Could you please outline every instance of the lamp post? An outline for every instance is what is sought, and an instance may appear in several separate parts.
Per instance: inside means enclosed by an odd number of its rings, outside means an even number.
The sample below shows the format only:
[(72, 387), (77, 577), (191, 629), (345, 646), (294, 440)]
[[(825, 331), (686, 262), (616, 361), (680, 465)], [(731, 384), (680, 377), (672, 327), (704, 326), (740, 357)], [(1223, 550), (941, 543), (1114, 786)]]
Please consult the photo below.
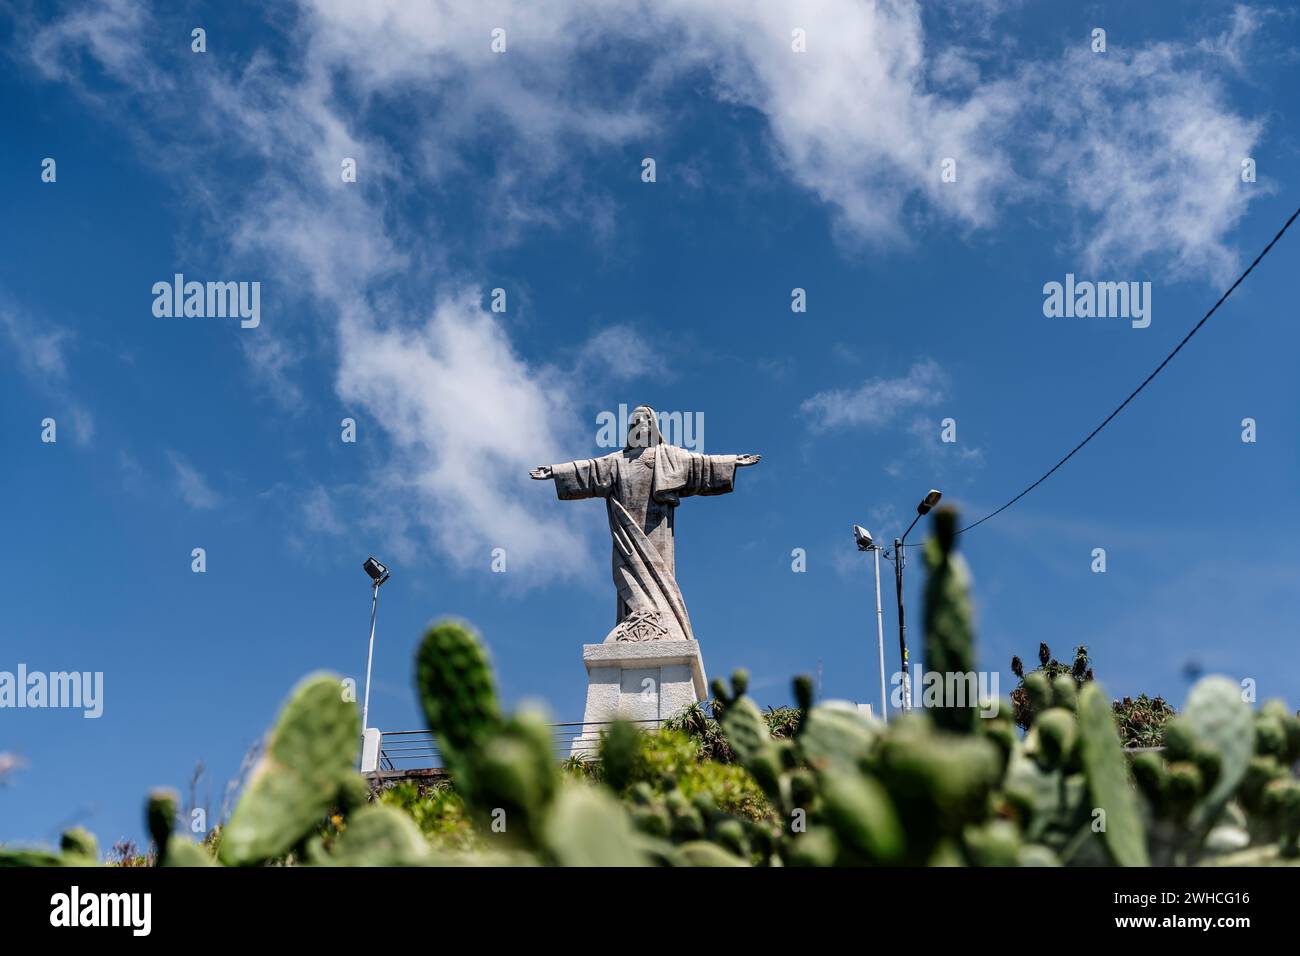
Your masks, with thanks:
[(371, 673), (376, 626), (377, 606), (377, 600), (380, 586), (388, 580), (391, 572), (371, 555), (363, 564), (363, 568), (372, 580), (372, 610), (365, 685), (362, 718), (362, 725), (363, 733), (368, 727), (368, 706), (370, 691)]
[(875, 543), (870, 533), (863, 527), (854, 525), (854, 533), (859, 551), (872, 551), (874, 560), (876, 605), (881, 702), (881, 720), (887, 723), (888, 705), (886, 686), (883, 629), (883, 616), (880, 579), (880, 548)]
[(910, 665), (906, 640), (904, 598), (903, 572), (905, 561), (905, 544), (906, 538), (921, 516), (925, 515), (938, 503), (942, 496), (940, 491), (931, 489), (917, 506), (917, 514), (901, 538), (896, 538), (894, 544), (896, 587), (900, 651), (902, 664), (902, 679), (903, 685), (902, 710), (907, 713), (912, 707), (910, 676)]

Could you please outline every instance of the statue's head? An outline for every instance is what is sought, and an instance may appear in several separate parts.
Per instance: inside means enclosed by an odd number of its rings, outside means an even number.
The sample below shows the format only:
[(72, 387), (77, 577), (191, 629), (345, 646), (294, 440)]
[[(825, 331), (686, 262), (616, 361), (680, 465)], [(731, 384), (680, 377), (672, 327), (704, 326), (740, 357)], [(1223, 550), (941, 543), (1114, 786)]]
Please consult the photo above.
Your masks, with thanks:
[(661, 443), (663, 439), (658, 426), (657, 415), (651, 407), (644, 405), (636, 407), (631, 413), (628, 421), (627, 448), (649, 448)]

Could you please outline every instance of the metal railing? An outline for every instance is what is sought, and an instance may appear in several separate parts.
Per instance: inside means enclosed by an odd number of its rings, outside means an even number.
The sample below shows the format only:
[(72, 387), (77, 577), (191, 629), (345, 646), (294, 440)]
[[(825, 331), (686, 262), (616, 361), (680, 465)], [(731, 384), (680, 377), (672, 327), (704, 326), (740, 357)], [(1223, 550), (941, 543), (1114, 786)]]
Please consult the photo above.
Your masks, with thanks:
[[(429, 730), (381, 732), (378, 767), (382, 773), (396, 775), (410, 771), (435, 771), (444, 769), (443, 759), (438, 749), (435, 735)], [(590, 757), (597, 753), (601, 735), (614, 721), (577, 722), (554, 723), (550, 725), (552, 754), (559, 761), (573, 756)], [(666, 723), (661, 718), (626, 721), (642, 729), (655, 729)], [(1125, 748), (1125, 752), (1131, 754), (1152, 751), (1163, 751), (1163, 746)]]
[[(399, 774), (403, 772), (444, 769), (444, 761), (437, 747), (436, 735), (430, 730), (381, 731), (378, 767), (384, 774)], [(594, 756), (598, 749), (601, 734), (614, 721), (576, 721), (550, 724), (552, 755), (559, 761), (574, 756)], [(640, 729), (654, 729), (663, 725), (663, 719), (626, 720)]]

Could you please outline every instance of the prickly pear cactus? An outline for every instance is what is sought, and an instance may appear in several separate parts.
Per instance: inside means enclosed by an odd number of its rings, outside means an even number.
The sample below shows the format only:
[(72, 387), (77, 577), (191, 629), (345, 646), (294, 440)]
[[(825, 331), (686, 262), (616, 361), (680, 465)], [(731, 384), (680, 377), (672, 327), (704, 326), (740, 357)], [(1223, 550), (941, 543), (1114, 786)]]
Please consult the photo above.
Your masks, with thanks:
[(1018, 829), (1010, 820), (996, 819), (983, 824), (967, 827), (962, 835), (962, 843), (970, 860), (973, 865), (1007, 867), (1019, 865), (1022, 851), (1024, 846)]
[(1053, 706), (1073, 712), (1077, 711), (1077, 703), (1078, 685), (1071, 675), (1060, 674), (1052, 682)]
[(914, 712), (891, 722), (875, 760), (877, 774), (897, 810), (908, 838), (908, 863), (926, 863), (945, 838), (958, 836), (966, 824), (984, 820), (989, 813), (990, 797), (1002, 776), (1003, 757), (993, 742), (979, 735), (958, 735), (932, 731), (926, 715)]
[(1198, 682), (1191, 691), (1182, 716), (1195, 737), (1196, 746), (1210, 750), (1219, 756), (1217, 778), (1198, 809), (1196, 823), (1201, 826), (1208, 826), (1241, 781), (1245, 774), (1254, 750), (1254, 724), (1250, 708), (1242, 699), (1240, 687), (1224, 677), (1207, 677)]
[[(934, 536), (925, 543), (924, 554), (929, 573), (925, 591), (924, 625), (925, 637), (925, 666), (928, 672), (944, 674), (972, 674), (975, 668), (973, 616), (969, 594), (970, 574), (963, 558), (956, 553), (955, 539), (958, 515), (951, 508), (941, 508), (934, 512)], [(933, 719), (939, 728), (959, 732), (970, 732), (976, 727), (978, 700), (969, 700), (959, 706), (953, 701), (945, 701), (946, 706), (932, 710)]]
[(158, 865), (164, 865), (170, 835), (174, 829), (179, 798), (175, 791), (167, 788), (158, 788), (150, 792), (146, 806), (146, 827), (156, 848)]
[(474, 631), (463, 623), (448, 620), (437, 623), (426, 632), (421, 642), (416, 661), (417, 689), (428, 725), (437, 737), (442, 754), (452, 762), (475, 749), (500, 728), (501, 718), (489, 662), (483, 646)]
[(815, 707), (801, 720), (797, 746), (804, 760), (812, 767), (821, 769), (836, 765), (852, 767), (870, 754), (885, 725), (868, 719), (855, 710), (847, 707), (823, 704)]
[[(472, 814), (488, 832), (505, 837), (505, 843), (518, 847), (533, 848), (541, 842), (541, 831), (560, 782), (559, 770), (551, 751), (550, 727), (546, 715), (536, 711), (523, 711), (506, 721), (498, 732), (487, 737), (465, 762), (458, 781)], [(465, 782), (467, 774), (472, 774), (472, 785)]]
[(604, 734), (600, 742), (600, 759), (604, 774), (604, 781), (615, 792), (622, 792), (632, 778), (641, 743), (640, 733), (634, 725), (627, 721), (620, 720), (614, 722)]
[(725, 850), (716, 844), (706, 840), (687, 841), (676, 848), (671, 857), (672, 865), (683, 867), (705, 867), (712, 868), (745, 867), (749, 865), (747, 861)]
[[(674, 730), (687, 751), (654, 751), (630, 724), (615, 724), (601, 742), (601, 766), (580, 765), (583, 782), (565, 779), (553, 758), (547, 716), (526, 711), (503, 719), (484, 650), (468, 627), (446, 621), (428, 630), (416, 659), (420, 699), (452, 772), (458, 822), (466, 814), (479, 826), (457, 850), (432, 851), (424, 818), (372, 800), (369, 785), (354, 769), (360, 735), (355, 704), (345, 702), (337, 677), (311, 676), (295, 689), (219, 843), (221, 862), (240, 866), (282, 859), (299, 865), (417, 866), (442, 864), (611, 866), (1068, 865), (1196, 863), (1273, 865), (1300, 863), (1300, 784), (1293, 771), (1300, 754), (1300, 720), (1278, 701), (1253, 715), (1230, 680), (1210, 678), (1193, 689), (1185, 713), (1166, 724), (1166, 750), (1134, 755), (1131, 782), (1108, 698), (1092, 678), (1083, 647), (1065, 674), (1043, 644), (1039, 655), (1047, 670), (1024, 674), (1011, 708), (979, 720), (977, 700), (880, 724), (836, 704), (814, 706), (811, 680), (796, 680), (797, 717), (764, 715), (749, 696), (744, 671), (713, 687), (724, 742), (699, 722), (719, 760), (689, 782), (681, 768), (699, 761), (698, 745)], [(926, 662), (934, 670), (967, 673), (974, 667), (968, 575), (953, 550), (956, 516), (941, 511), (927, 553)], [(156, 791), (145, 814), (160, 866), (211, 866), (209, 851), (172, 832), (178, 798), (172, 791)], [(63, 837), (63, 853), (0, 848), (0, 866), (91, 865), (98, 851), (92, 836), (72, 830)]]
[(748, 680), (741, 671), (733, 679), (734, 694), (727, 704), (722, 720), (722, 727), (730, 745), (743, 765), (769, 796), (779, 799), (781, 794), (780, 780), (782, 767), (779, 746), (772, 738), (762, 713), (749, 697), (743, 696)]
[(321, 673), (308, 677), (294, 690), (271, 733), (265, 753), (257, 765), (221, 838), (220, 859), (226, 865), (251, 865), (282, 856), (307, 836), (337, 803), (352, 774), (358, 755), (361, 727), (355, 702), (345, 701), (339, 676)]
[(82, 860), (84, 865), (95, 865), (98, 860), (98, 843), (93, 834), (81, 827), (77, 827), (64, 831), (61, 836), (60, 848), (64, 856)]
[(395, 808), (380, 804), (374, 804), (361, 809), (348, 818), (345, 830), (336, 843), (326, 862), (333, 865), (352, 866), (419, 866), (428, 864), (432, 856), (429, 845), (409, 815)]
[(1078, 694), (1078, 728), (1080, 757), (1094, 809), (1105, 811), (1103, 841), (1113, 861), (1122, 866), (1149, 866), (1145, 834), (1134, 789), (1129, 779), (1124, 755), (1119, 740), (1109, 700), (1097, 682), (1087, 682)]
[(65, 857), (57, 853), (41, 849), (11, 849), (0, 846), (0, 868), (60, 867), (68, 864)]
[(1052, 769), (1063, 767), (1072, 757), (1078, 735), (1078, 725), (1074, 714), (1062, 707), (1054, 707), (1043, 711), (1037, 718), (1031, 732), (1037, 744), (1037, 755), (1045, 767)]
[(217, 866), (216, 862), (207, 850), (178, 835), (174, 834), (169, 837), (165, 855), (160, 861), (160, 865), (173, 868), (195, 868)]
[(1300, 857), (1300, 782), (1293, 779), (1280, 779), (1271, 783), (1265, 788), (1263, 802), (1266, 811), (1273, 820), (1279, 836), (1279, 850), (1282, 857), (1293, 859)]
[(622, 867), (647, 865), (650, 861), (622, 805), (606, 791), (580, 784), (570, 784), (560, 792), (546, 822), (545, 843), (556, 862), (565, 866), (602, 867)]
[(905, 836), (896, 811), (888, 794), (874, 778), (842, 768), (836, 768), (821, 775), (822, 815), (835, 833), (845, 851), (844, 863), (866, 863), (889, 865), (901, 862), (906, 850)]
[(1041, 671), (1033, 671), (1026, 674), (1023, 680), (1023, 688), (1028, 705), (1025, 716), (1030, 727), (1037, 715), (1054, 706), (1055, 698), (1051, 684), (1047, 676)]

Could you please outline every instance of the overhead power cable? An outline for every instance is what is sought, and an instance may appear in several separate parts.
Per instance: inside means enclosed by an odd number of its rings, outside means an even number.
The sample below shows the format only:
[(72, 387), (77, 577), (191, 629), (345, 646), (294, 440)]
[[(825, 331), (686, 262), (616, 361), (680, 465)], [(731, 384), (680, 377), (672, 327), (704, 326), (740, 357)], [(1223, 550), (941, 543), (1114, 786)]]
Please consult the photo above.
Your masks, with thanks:
[(1245, 270), (1154, 370), (1091, 432), (1043, 475), (996, 510), (959, 530), (957, 534), (965, 533), (1005, 511), (1044, 482), (1085, 446), (1115, 418), (1173, 359), (1265, 257), (1282, 237), (1300, 214), (1298, 207), (1277, 233)]

